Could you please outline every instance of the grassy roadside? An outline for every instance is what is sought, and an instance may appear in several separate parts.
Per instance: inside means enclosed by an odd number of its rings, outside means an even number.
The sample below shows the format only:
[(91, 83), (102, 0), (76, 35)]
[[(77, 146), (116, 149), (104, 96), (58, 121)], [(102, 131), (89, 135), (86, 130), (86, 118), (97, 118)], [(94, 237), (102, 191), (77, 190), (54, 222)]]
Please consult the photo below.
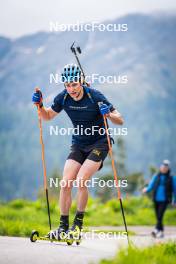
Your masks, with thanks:
[(132, 248), (124, 249), (120, 250), (115, 257), (116, 258), (110, 259), (105, 259), (100, 262), (100, 264), (147, 264), (175, 264), (176, 260), (176, 243), (172, 242), (168, 242), (170, 243), (163, 244), (159, 244), (149, 247), (141, 249), (136, 248)]
[[(44, 234), (48, 232), (48, 221), (45, 200), (30, 201), (28, 200), (14, 200), (7, 203), (0, 203), (0, 235), (19, 236), (30, 236), (31, 230), (35, 229), (39, 231)], [(89, 198), (84, 224), (85, 227), (94, 226), (100, 226), (100, 231), (102, 226), (117, 226), (123, 225), (123, 223), (119, 205), (119, 202), (115, 199), (110, 200), (104, 204), (99, 201), (100, 200)], [(126, 218), (128, 225), (155, 225), (155, 217), (154, 212), (152, 207), (152, 203), (147, 197), (137, 198), (132, 197), (123, 201)], [(59, 211), (57, 202), (53, 200), (50, 205), (53, 228), (57, 227), (59, 224)], [(166, 213), (164, 221), (166, 225), (176, 225), (176, 210), (170, 209)], [(76, 204), (74, 200), (70, 213), (70, 223), (73, 219), (76, 209)]]

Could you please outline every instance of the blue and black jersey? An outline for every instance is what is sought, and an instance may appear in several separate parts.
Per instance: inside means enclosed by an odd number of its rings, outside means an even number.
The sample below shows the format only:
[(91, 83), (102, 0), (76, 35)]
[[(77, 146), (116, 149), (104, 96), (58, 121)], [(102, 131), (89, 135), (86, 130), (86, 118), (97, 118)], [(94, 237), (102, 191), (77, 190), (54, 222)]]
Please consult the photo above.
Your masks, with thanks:
[[(111, 112), (115, 110), (113, 106), (106, 98), (101, 92), (95, 89), (83, 86), (84, 94), (81, 100), (77, 101), (71, 98), (71, 96), (67, 93), (66, 88), (54, 98), (54, 101), (51, 107), (54, 111), (58, 113), (64, 110), (67, 114), (71, 120), (74, 128), (78, 128), (83, 131), (87, 131), (86, 135), (85, 133), (77, 135), (74, 134), (72, 137), (72, 144), (76, 144), (84, 146), (95, 144), (97, 141), (106, 140), (106, 133), (99, 133), (98, 128), (104, 128), (104, 123), (103, 118), (99, 110), (98, 102), (102, 102), (110, 107)], [(92, 135), (92, 129), (94, 126), (94, 132)], [(91, 132), (89, 136), (88, 134), (89, 132)]]

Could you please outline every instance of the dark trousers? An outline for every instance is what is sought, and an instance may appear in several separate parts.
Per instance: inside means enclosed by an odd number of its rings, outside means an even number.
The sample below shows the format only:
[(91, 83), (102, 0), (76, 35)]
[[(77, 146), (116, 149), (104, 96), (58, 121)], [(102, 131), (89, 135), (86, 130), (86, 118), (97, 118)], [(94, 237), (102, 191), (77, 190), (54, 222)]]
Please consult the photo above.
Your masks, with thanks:
[(169, 202), (160, 202), (154, 201), (154, 204), (156, 216), (157, 220), (156, 229), (160, 231), (163, 231), (164, 230), (163, 223), (162, 224), (163, 217), (167, 207), (168, 203)]

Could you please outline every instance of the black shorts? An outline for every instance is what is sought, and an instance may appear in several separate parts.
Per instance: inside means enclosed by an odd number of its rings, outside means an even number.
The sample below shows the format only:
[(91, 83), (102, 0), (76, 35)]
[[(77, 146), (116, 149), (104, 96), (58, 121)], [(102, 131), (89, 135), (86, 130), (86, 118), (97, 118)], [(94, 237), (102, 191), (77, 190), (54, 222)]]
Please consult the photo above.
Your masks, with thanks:
[(70, 159), (74, 160), (80, 163), (81, 164), (83, 164), (86, 159), (88, 159), (97, 162), (102, 161), (99, 170), (103, 167), (103, 162), (108, 154), (109, 148), (108, 149), (108, 144), (104, 143), (100, 143), (98, 142), (94, 144), (87, 146), (84, 147), (76, 144), (73, 144), (71, 147), (71, 151), (67, 158), (67, 160)]

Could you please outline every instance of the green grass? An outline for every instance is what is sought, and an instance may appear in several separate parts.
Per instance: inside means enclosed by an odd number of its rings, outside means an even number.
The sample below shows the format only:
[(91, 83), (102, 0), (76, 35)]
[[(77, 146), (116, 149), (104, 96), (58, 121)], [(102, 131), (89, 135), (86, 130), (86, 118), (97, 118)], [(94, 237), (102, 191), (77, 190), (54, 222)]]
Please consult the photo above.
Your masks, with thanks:
[(166, 244), (159, 244), (149, 247), (141, 249), (130, 247), (127, 249), (123, 249), (118, 252), (114, 259), (107, 260), (105, 259), (100, 262), (100, 264), (151, 264), (175, 264), (176, 262), (176, 243), (170, 242)]
[[(45, 200), (41, 199), (36, 201), (30, 201), (20, 199), (22, 200), (14, 200), (10, 202), (6, 203), (0, 203), (0, 235), (19, 236), (30, 236), (31, 230), (35, 229), (39, 230), (42, 235), (48, 232), (48, 222), (46, 206)], [(99, 226), (101, 231), (101, 226), (117, 226), (123, 225), (123, 220), (121, 214), (119, 203), (117, 199), (113, 199), (105, 203), (101, 203), (98, 199), (89, 198), (88, 204), (85, 217), (84, 224), (85, 227), (94, 226)], [(155, 225), (155, 217), (151, 201), (147, 197), (137, 198), (131, 197), (123, 201), (127, 224), (130, 225)], [(59, 224), (59, 213), (58, 202), (52, 200), (50, 204), (52, 224), (52, 228), (56, 228)], [(164, 223), (167, 225), (176, 225), (176, 210), (168, 209), (165, 216)], [(74, 200), (72, 206), (70, 213), (70, 222), (73, 221), (75, 210), (76, 212), (76, 203)]]

